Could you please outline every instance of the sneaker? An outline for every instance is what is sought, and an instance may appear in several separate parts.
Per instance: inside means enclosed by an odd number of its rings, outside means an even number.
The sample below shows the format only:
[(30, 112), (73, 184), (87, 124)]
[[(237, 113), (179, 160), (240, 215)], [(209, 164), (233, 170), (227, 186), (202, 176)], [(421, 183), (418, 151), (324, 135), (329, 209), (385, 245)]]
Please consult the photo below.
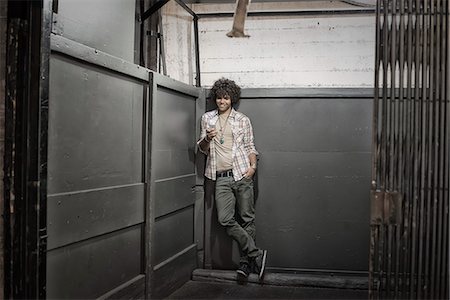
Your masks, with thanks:
[(242, 263), (240, 263), (240, 265), (236, 272), (237, 272), (237, 274), (244, 277), (248, 277), (250, 273), (250, 267), (248, 263), (244, 262)]
[(262, 253), (256, 257), (254, 258), (254, 262), (255, 268), (260, 280), (263, 278), (265, 270), (267, 255), (267, 250), (262, 250)]

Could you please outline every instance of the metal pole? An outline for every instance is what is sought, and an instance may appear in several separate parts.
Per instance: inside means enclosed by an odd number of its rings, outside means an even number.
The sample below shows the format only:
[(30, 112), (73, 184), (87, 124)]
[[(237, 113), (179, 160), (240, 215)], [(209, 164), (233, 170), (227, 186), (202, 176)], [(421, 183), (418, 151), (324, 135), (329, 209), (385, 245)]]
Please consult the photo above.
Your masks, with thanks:
[(420, 134), (419, 138), (420, 144), (420, 148), (419, 152), (421, 157), (420, 164), (420, 180), (419, 191), (420, 195), (419, 216), (419, 241), (417, 284), (417, 298), (422, 298), (422, 288), (424, 255), (425, 241), (426, 237), (424, 233), (425, 231), (425, 197), (427, 160), (426, 153), (427, 152), (426, 143), (427, 138), (426, 133), (426, 126), (427, 112), (426, 108), (427, 104), (426, 100), (427, 98), (427, 41), (426, 20), (427, 8), (425, 2), (428, 0), (423, 0), (422, 5), (423, 13), (421, 13), (422, 36), (421, 43), (422, 50), (421, 63), (422, 68), (421, 71), (421, 84), (420, 107)]
[[(404, 22), (405, 8), (405, 0), (400, 0), (399, 11), (399, 91), (399, 106), (400, 114), (398, 130), (398, 140), (399, 144), (398, 149), (398, 171), (396, 176), (398, 179), (398, 186), (402, 201), (402, 210), (405, 206), (404, 204), (406, 200), (405, 193), (404, 176), (403, 178), (405, 164), (404, 163), (405, 135), (406, 137), (405, 127), (406, 113), (405, 115), (406, 103), (404, 97), (404, 78), (405, 58), (404, 60), (405, 52), (405, 26)], [(398, 298), (399, 292), (403, 283), (400, 279), (400, 273), (404, 272), (400, 253), (404, 255), (404, 248), (402, 236), (405, 226), (403, 210), (401, 224), (396, 224), (396, 255), (395, 280), (394, 284), (395, 290), (394, 298)]]
[(428, 265), (429, 273), (428, 280), (428, 297), (433, 299), (434, 291), (435, 274), (436, 248), (436, 230), (437, 208), (437, 199), (436, 197), (438, 189), (437, 181), (436, 150), (437, 150), (436, 143), (437, 142), (436, 135), (438, 127), (438, 121), (436, 105), (436, 94), (437, 78), (435, 70), (436, 70), (436, 52), (438, 48), (435, 44), (435, 31), (436, 21), (435, 0), (431, 0), (430, 3), (430, 104), (430, 153), (430, 165), (429, 169), (430, 193), (429, 203), (430, 203), (428, 227), (431, 245), (428, 247), (430, 255)]
[(432, 132), (431, 126), (432, 100), (431, 95), (432, 87), (431, 66), (433, 46), (432, 48), (431, 11), (429, 5), (432, 0), (426, 0), (424, 4), (425, 31), (427, 34), (425, 41), (424, 46), (427, 51), (424, 61), (425, 63), (424, 74), (425, 78), (424, 97), (425, 111), (424, 134), (422, 142), (424, 146), (424, 161), (425, 165), (424, 176), (424, 195), (424, 216), (423, 225), (424, 235), (423, 244), (424, 250), (423, 264), (424, 268), (423, 275), (423, 282), (420, 287), (423, 291), (423, 297), (427, 297), (429, 284), (429, 269), (430, 259), (429, 255), (431, 240), (431, 231), (430, 225), (432, 188), (431, 151), (431, 142)]
[(197, 87), (201, 87), (201, 82), (200, 63), (199, 44), (199, 36), (198, 21), (198, 17), (194, 17), (193, 21), (194, 23), (194, 31), (195, 47), (196, 67), (196, 85)]
[(445, 63), (447, 38), (445, 33), (446, 31), (446, 17), (441, 15), (445, 10), (445, 2), (438, 1), (437, 30), (437, 39), (439, 42), (439, 51), (437, 55), (437, 66), (439, 77), (437, 80), (439, 84), (437, 91), (439, 102), (439, 139), (440, 147), (438, 163), (439, 167), (438, 171), (439, 175), (438, 218), (438, 231), (437, 235), (438, 243), (437, 247), (436, 296), (438, 298), (443, 298), (444, 296), (443, 290), (447, 284), (442, 275), (442, 271), (446, 269), (445, 261), (445, 255), (448, 255), (448, 248), (445, 250), (445, 240), (449, 238), (444, 232), (446, 220), (445, 207), (445, 203), (447, 200), (445, 197), (445, 173), (448, 168), (445, 157), (446, 155), (446, 113), (445, 104), (447, 100), (445, 92), (446, 80), (446, 76), (445, 72), (446, 68)]
[[(383, 83), (382, 96), (383, 96), (382, 105), (381, 139), (380, 147), (381, 149), (380, 188), (381, 193), (385, 193), (387, 186), (387, 132), (388, 118), (387, 120), (388, 110), (388, 92), (387, 87), (388, 79), (387, 81), (388, 69), (388, 43), (389, 39), (388, 14), (388, 0), (383, 0), (383, 4), (382, 8), (383, 14)], [(380, 249), (379, 253), (380, 267), (379, 278), (380, 276), (380, 297), (383, 297), (386, 289), (386, 282), (385, 273), (387, 261), (385, 258), (387, 257), (387, 241), (389, 237), (384, 220), (380, 226)], [(386, 201), (384, 196), (382, 201)], [(384, 204), (383, 207), (383, 212), (384, 211)]]
[[(391, 193), (396, 190), (394, 176), (395, 178), (396, 152), (396, 139), (395, 141), (396, 133), (396, 115), (397, 111), (396, 106), (396, 55), (397, 48), (396, 33), (396, 8), (397, 0), (391, 0), (389, 9), (388, 10), (388, 17), (390, 20), (390, 56), (388, 62), (390, 66), (390, 88), (388, 113), (388, 172), (387, 177), (388, 175), (387, 193)], [(387, 253), (387, 264), (386, 283), (387, 298), (391, 298), (393, 267), (395, 255), (393, 255), (395, 249), (394, 240), (394, 224), (391, 224), (390, 220), (390, 211), (388, 211), (389, 216), (386, 223), (388, 236)]]
[(443, 285), (442, 292), (443, 298), (448, 299), (449, 297), (449, 288), (447, 284), (449, 279), (449, 240), (448, 236), (449, 218), (449, 175), (450, 170), (449, 161), (449, 147), (450, 121), (449, 123), (450, 107), (449, 103), (450, 99), (450, 66), (449, 62), (450, 50), (450, 44), (449, 19), (450, 1), (447, 1), (444, 9), (443, 9), (445, 20), (442, 32), (445, 39), (443, 53), (444, 53), (443, 66), (443, 73), (445, 74), (445, 78), (443, 81), (444, 90), (443, 94), (445, 98), (444, 105), (444, 164), (445, 168), (444, 177), (444, 192), (443, 199), (445, 200), (443, 214), (444, 221), (443, 235), (445, 238), (443, 245), (443, 253), (445, 253), (443, 263), (442, 273)]
[[(299, 10), (277, 11), (255, 11), (247, 13), (247, 17), (265, 17), (282, 16), (286, 17), (297, 16), (318, 16), (341, 15), (350, 15), (371, 14), (375, 14), (377, 10), (370, 8), (366, 9), (342, 9), (314, 10)], [(200, 18), (229, 18), (233, 17), (234, 13), (232, 12), (217, 12), (213, 13), (201, 13), (196, 15)]]
[[(375, 87), (373, 105), (372, 136), (372, 161), (371, 176), (372, 180), (371, 185), (372, 196), (373, 198), (377, 190), (379, 156), (379, 131), (378, 131), (380, 99), (379, 85), (380, 77), (380, 47), (377, 45), (375, 55)], [(377, 248), (379, 245), (379, 224), (371, 224), (370, 256), (369, 259), (369, 299), (373, 299), (378, 298), (377, 292), (375, 290), (379, 281), (379, 270), (377, 262), (377, 257), (378, 253)], [(376, 44), (380, 45), (380, 30), (381, 14), (380, 9), (381, 3), (377, 0), (376, 9)], [(370, 200), (375, 202), (374, 198)]]
[(413, 169), (414, 169), (413, 176), (414, 180), (413, 185), (413, 195), (412, 199), (413, 203), (412, 228), (412, 240), (411, 244), (412, 248), (411, 261), (410, 284), (410, 298), (415, 298), (415, 292), (414, 288), (416, 285), (416, 263), (417, 255), (416, 253), (417, 249), (416, 245), (418, 232), (417, 229), (418, 191), (419, 187), (418, 186), (419, 182), (418, 177), (419, 169), (418, 165), (419, 163), (418, 159), (419, 137), (418, 131), (419, 117), (418, 118), (419, 113), (418, 109), (419, 105), (419, 101), (420, 85), (419, 81), (420, 69), (420, 22), (419, 20), (420, 0), (415, 0), (415, 19), (414, 23), (415, 33), (414, 48), (415, 52), (414, 59), (414, 97), (413, 116), (414, 120), (413, 125), (413, 156), (414, 160)]
[(405, 192), (404, 219), (405, 225), (403, 235), (403, 244), (405, 251), (403, 258), (402, 283), (401, 298), (408, 298), (408, 281), (409, 277), (407, 276), (411, 271), (409, 262), (411, 257), (411, 248), (410, 234), (412, 225), (411, 214), (412, 199), (413, 195), (412, 186), (412, 165), (413, 161), (412, 150), (412, 132), (413, 124), (412, 109), (413, 105), (412, 98), (412, 75), (413, 67), (412, 54), (413, 46), (412, 42), (413, 34), (413, 22), (412, 24), (413, 15), (412, 0), (408, 0), (407, 17), (407, 45), (406, 62), (407, 66), (406, 99), (406, 111), (407, 115), (406, 119), (405, 142)]

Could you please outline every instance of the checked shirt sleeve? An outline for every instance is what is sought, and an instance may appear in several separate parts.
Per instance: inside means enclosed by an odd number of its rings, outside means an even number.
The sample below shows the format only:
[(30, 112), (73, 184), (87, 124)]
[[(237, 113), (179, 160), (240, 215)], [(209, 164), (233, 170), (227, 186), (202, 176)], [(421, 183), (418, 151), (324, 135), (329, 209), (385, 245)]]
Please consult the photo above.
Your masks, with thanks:
[(244, 147), (247, 153), (247, 155), (252, 154), (259, 155), (259, 154), (256, 149), (254, 142), (254, 137), (253, 130), (250, 119), (247, 116), (244, 120), (245, 124), (244, 129), (245, 127), (244, 136)]
[(201, 131), (199, 140), (197, 142), (197, 146), (200, 152), (205, 153), (203, 154), (208, 155), (209, 153), (209, 148), (206, 152), (202, 150), (200, 146), (199, 145), (202, 140), (206, 137), (207, 120), (207, 116), (208, 115), (204, 114), (201, 119)]

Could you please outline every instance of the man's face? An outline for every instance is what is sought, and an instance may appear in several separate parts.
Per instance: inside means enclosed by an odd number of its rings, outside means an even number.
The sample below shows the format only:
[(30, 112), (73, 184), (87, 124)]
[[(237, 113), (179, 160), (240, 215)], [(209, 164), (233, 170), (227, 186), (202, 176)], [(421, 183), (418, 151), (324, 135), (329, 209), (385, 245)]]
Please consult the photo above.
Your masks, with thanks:
[(232, 102), (230, 97), (228, 96), (230, 95), (223, 95), (225, 96), (218, 97), (216, 100), (216, 104), (218, 108), (219, 112), (223, 113), (226, 112), (231, 109), (231, 106)]

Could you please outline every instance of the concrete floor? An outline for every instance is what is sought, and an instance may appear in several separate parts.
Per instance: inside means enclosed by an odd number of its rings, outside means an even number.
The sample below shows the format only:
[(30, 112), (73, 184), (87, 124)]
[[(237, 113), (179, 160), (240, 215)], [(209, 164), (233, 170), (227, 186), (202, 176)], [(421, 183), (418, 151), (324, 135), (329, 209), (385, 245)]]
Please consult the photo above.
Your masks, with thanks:
[(222, 283), (214, 282), (191, 281), (185, 284), (179, 289), (165, 299), (369, 299), (367, 290), (336, 289), (326, 288), (319, 288), (297, 287), (283, 286), (265, 285), (250, 283), (232, 283), (224, 282)]

